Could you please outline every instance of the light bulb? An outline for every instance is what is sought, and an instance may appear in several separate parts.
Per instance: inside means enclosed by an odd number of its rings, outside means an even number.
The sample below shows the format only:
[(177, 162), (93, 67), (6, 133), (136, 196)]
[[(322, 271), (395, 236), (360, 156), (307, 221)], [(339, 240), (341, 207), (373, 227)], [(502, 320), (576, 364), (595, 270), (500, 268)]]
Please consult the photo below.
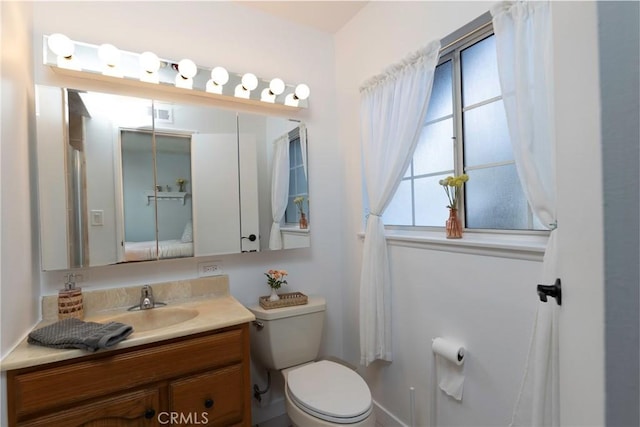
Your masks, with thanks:
[(194, 77), (197, 73), (197, 68), (196, 64), (192, 61), (188, 59), (182, 59), (178, 64), (178, 70), (181, 76), (186, 79), (190, 79)]
[(296, 86), (295, 91), (295, 96), (297, 99), (304, 100), (308, 98), (310, 94), (310, 90), (308, 86), (305, 84), (300, 84)]
[(272, 79), (269, 85), (269, 89), (272, 94), (277, 96), (283, 93), (285, 89), (285, 84), (282, 80), (278, 78), (273, 78), (275, 79)]
[(229, 74), (225, 68), (219, 66), (212, 69), (211, 74), (211, 78), (213, 82), (217, 85), (223, 86), (224, 85), (228, 82), (229, 78)]
[(250, 91), (246, 89), (245, 88), (241, 83), (236, 86), (234, 92), (234, 96), (238, 98), (247, 99), (251, 98), (250, 97)]
[(254, 74), (250, 73), (245, 73), (247, 74), (244, 74), (241, 80), (242, 87), (247, 90), (251, 91), (257, 88), (258, 84), (258, 80), (256, 76)]
[(177, 74), (175, 78), (175, 87), (185, 89), (192, 89), (193, 87), (193, 79), (191, 78), (185, 78), (183, 77), (179, 74)]
[(264, 88), (261, 93), (261, 101), (264, 102), (271, 103), (275, 103), (275, 101), (276, 95), (268, 88)]
[(120, 58), (120, 52), (114, 45), (110, 44), (102, 44), (98, 50), (98, 55), (101, 61), (105, 64), (110, 67), (114, 67), (118, 65)]
[(298, 107), (299, 105), (299, 101), (297, 97), (292, 93), (289, 94), (285, 96), (285, 105), (287, 106), (294, 107)]
[(49, 47), (53, 53), (60, 57), (68, 58), (72, 56), (75, 48), (73, 42), (65, 35), (58, 33), (54, 33), (48, 37), (48, 41), (47, 43)]
[(160, 66), (160, 61), (157, 55), (152, 52), (146, 51), (141, 54), (139, 58), (141, 67), (145, 72), (150, 73), (155, 73), (159, 70)]

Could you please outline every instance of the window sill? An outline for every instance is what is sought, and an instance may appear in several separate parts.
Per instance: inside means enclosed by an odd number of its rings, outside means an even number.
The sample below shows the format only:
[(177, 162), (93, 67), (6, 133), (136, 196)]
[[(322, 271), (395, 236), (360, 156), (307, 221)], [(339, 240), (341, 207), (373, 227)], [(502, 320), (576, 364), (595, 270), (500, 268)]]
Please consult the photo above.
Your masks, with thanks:
[[(462, 253), (486, 256), (518, 259), (538, 261), (542, 261), (548, 238), (548, 233), (524, 234), (491, 233), (468, 231), (466, 229), (462, 239), (446, 239), (444, 230), (410, 230), (385, 229), (385, 235), (388, 245), (433, 250)], [(364, 239), (364, 233), (358, 233), (359, 237)]]

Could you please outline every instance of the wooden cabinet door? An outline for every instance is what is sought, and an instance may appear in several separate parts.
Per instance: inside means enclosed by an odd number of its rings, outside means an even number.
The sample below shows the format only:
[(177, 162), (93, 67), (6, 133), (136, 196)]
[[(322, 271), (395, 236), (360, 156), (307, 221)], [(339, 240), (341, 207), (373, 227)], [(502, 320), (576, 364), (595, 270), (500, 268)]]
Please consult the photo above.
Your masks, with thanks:
[(160, 404), (159, 392), (157, 388), (150, 388), (99, 400), (50, 415), (19, 423), (19, 427), (135, 427), (145, 427), (160, 426), (158, 420)]
[[(171, 411), (181, 417), (184, 425), (228, 426), (243, 423), (245, 388), (249, 384), (244, 384), (242, 364), (237, 364), (228, 367), (207, 372), (171, 382), (169, 386), (169, 391)], [(244, 424), (249, 425), (250, 420), (244, 420)]]

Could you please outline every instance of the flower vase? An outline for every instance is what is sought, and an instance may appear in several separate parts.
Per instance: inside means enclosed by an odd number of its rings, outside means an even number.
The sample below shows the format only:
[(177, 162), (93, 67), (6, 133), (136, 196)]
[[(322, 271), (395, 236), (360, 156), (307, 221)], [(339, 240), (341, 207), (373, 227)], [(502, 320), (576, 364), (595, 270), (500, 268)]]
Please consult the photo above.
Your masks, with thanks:
[(457, 209), (450, 209), (449, 211), (450, 215), (446, 222), (446, 239), (457, 239), (462, 238), (463, 230), (459, 219), (457, 215)]
[(179, 192), (184, 192), (184, 185), (185, 184), (181, 183), (179, 185)]
[(269, 297), (269, 301), (278, 301), (280, 298), (275, 288), (271, 288), (271, 293)]
[(303, 212), (301, 212), (300, 215), (299, 224), (299, 228), (302, 229), (306, 229), (308, 228), (308, 224), (306, 216), (307, 215)]

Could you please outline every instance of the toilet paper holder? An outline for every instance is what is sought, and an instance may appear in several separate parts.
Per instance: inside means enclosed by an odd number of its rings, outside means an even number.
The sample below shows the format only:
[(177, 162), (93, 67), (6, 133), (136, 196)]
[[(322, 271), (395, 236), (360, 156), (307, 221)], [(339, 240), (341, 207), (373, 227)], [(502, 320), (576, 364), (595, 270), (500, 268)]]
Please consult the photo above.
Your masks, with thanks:
[(562, 301), (561, 281), (560, 278), (557, 278), (553, 285), (547, 285), (537, 284), (537, 292), (541, 302), (547, 302), (547, 297), (552, 297), (556, 299), (558, 305), (560, 306)]

